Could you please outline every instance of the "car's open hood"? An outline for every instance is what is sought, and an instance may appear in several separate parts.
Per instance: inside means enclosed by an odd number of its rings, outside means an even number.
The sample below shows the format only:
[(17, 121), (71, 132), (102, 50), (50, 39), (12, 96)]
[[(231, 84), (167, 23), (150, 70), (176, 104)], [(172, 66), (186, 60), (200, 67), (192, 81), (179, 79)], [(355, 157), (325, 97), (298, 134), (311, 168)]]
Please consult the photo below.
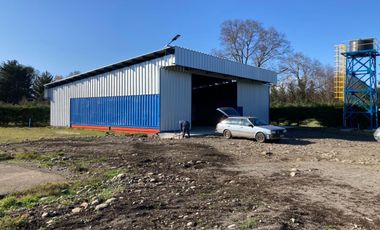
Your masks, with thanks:
[(261, 126), (256, 126), (258, 127), (266, 129), (273, 131), (280, 130), (284, 130), (284, 128), (276, 126), (270, 125), (265, 125)]
[(222, 113), (224, 116), (229, 117), (234, 117), (241, 116), (234, 108), (230, 107), (219, 107), (221, 108), (217, 108), (216, 110)]

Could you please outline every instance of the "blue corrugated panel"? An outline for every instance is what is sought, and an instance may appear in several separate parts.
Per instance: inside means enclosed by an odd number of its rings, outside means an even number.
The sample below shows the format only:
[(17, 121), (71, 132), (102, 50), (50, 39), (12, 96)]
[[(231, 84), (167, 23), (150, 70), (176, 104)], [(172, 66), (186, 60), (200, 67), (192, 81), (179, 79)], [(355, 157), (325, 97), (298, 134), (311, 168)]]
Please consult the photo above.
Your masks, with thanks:
[(108, 126), (125, 127), (148, 128), (159, 128), (160, 114), (160, 99), (158, 94), (152, 95), (122, 96), (106, 97), (84, 98), (72, 98), (70, 101), (70, 121), (72, 125), (85, 125)]

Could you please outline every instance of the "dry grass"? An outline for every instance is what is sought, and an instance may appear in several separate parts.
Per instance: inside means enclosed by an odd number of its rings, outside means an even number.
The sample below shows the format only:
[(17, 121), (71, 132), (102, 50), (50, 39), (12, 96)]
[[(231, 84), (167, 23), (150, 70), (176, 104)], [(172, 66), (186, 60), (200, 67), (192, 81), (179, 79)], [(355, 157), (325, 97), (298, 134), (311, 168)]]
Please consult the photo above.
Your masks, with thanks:
[(100, 131), (84, 130), (64, 128), (53, 128), (49, 127), (35, 128), (26, 128), (4, 127), (0, 127), (0, 143), (20, 142), (30, 140), (46, 139), (57, 138), (71, 137), (96, 136), (103, 136), (106, 134)]

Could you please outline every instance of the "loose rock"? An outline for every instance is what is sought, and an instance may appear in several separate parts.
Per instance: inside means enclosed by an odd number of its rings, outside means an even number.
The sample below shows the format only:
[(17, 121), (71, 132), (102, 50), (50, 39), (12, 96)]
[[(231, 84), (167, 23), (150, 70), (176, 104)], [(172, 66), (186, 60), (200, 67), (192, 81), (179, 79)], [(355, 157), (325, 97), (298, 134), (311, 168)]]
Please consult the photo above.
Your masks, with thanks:
[(111, 198), (107, 200), (104, 202), (107, 204), (109, 204), (116, 200), (116, 198)]
[(91, 205), (98, 205), (100, 203), (99, 199), (94, 199), (91, 203)]
[(81, 212), (82, 210), (82, 208), (81, 207), (77, 207), (73, 209), (72, 208), (72, 213), (76, 214), (77, 213)]
[(237, 227), (237, 225), (235, 224), (230, 224), (232, 225), (228, 225), (227, 228), (230, 229), (236, 229)]
[(101, 210), (109, 206), (108, 205), (107, 203), (103, 203), (98, 205), (95, 207), (95, 210)]
[(86, 202), (84, 202), (79, 206), (85, 209), (90, 205)]
[(267, 156), (269, 156), (273, 155), (273, 153), (269, 151), (264, 151), (260, 154)]

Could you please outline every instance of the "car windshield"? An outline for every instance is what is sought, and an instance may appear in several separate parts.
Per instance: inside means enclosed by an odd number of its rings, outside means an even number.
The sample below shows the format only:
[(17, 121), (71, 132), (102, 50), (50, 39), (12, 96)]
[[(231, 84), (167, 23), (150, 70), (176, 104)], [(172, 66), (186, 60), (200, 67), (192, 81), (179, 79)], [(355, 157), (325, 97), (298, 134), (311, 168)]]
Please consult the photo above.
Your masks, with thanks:
[(255, 126), (261, 126), (268, 125), (267, 123), (257, 118), (249, 118), (250, 122)]

